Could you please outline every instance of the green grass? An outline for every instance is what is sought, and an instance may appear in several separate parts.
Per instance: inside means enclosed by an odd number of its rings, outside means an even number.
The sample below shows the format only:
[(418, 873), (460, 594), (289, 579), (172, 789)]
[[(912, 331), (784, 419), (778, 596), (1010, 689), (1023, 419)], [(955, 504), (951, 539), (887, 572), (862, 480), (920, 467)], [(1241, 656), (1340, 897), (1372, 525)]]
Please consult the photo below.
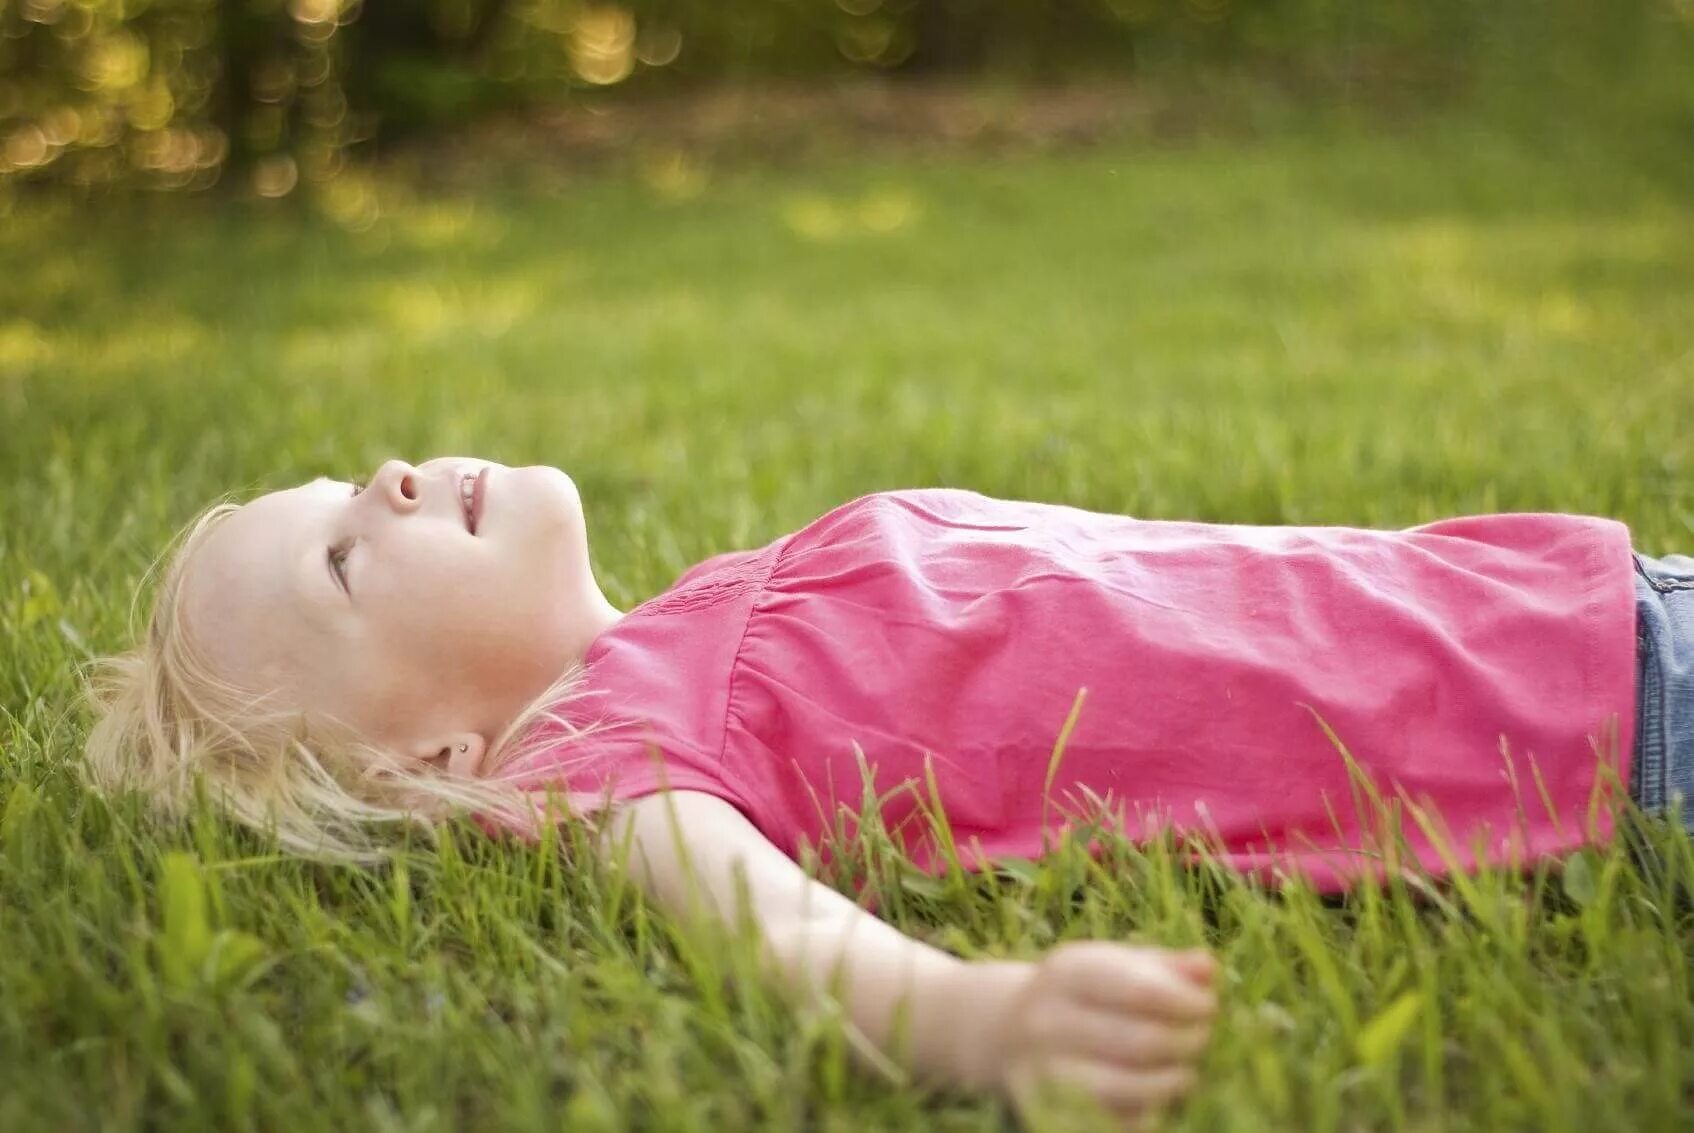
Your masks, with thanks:
[[(210, 819), (159, 831), (79, 791), (69, 768), (87, 720), (74, 701), (74, 667), (124, 643), (131, 590), (168, 533), (215, 496), (368, 469), (385, 456), (465, 452), (568, 467), (584, 490), (599, 578), (616, 604), (638, 603), (707, 553), (766, 541), (870, 489), (939, 484), (1163, 518), (1395, 527), (1483, 511), (1560, 510), (1618, 516), (1650, 553), (1694, 549), (1694, 201), (1664, 159), (1631, 163), (1625, 138), (1583, 137), (1530, 144), (1456, 122), (1373, 136), (1340, 129), (1011, 161), (909, 160), (659, 178), (613, 175), (452, 197), (385, 189), (382, 218), (362, 233), (292, 212), (166, 201), (122, 206), (18, 203), (0, 233), (0, 961), (0, 1129), (997, 1129), (1010, 1119), (994, 1104), (885, 1083), (853, 1070), (829, 1020), (798, 1020), (751, 970), (747, 940), (682, 938), (586, 855), (495, 845), (472, 829), (377, 873), (304, 865)], [(874, 859), (889, 917), (905, 930), (967, 955), (1023, 955), (1075, 936), (1215, 946), (1225, 961), (1224, 1010), (1199, 1092), (1171, 1124), (1183, 1129), (1675, 1129), (1694, 1116), (1693, 848), (1665, 824), (1642, 832), (1661, 869), (1641, 870), (1616, 846), (1561, 877), (1486, 875), (1433, 901), (1373, 889), (1337, 905), (1173, 866), (1167, 847), (1114, 847), (1094, 866), (1069, 851), (1024, 876), (899, 883), (887, 854)]]

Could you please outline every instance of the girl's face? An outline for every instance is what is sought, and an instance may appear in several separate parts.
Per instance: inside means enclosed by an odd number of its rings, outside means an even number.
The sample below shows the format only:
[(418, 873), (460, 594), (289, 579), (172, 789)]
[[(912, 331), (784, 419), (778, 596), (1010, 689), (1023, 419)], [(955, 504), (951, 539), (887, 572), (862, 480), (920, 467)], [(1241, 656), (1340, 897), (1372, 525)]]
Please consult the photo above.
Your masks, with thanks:
[(331, 719), (406, 757), (439, 762), (457, 772), (474, 773), (488, 744), (519, 710), (558, 677), (618, 615), (603, 598), (590, 572), (584, 519), (576, 486), (564, 472), (550, 467), (511, 468), (470, 458), (439, 458), (415, 467), (396, 460), (381, 465), (367, 486), (322, 479), (254, 499), (220, 523), (187, 564), (182, 593), (187, 624), (220, 674), (241, 688), (279, 693), (311, 719)]

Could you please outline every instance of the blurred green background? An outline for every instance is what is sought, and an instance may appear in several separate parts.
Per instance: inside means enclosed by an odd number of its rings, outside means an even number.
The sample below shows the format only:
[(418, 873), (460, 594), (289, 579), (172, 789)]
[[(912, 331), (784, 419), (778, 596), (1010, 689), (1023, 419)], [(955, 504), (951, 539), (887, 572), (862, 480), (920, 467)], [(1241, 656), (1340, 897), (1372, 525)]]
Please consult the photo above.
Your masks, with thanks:
[(1335, 104), (1435, 105), (1463, 99), (1545, 122), (1600, 119), (1668, 130), (1687, 144), (1694, 121), (1689, 65), (1694, 12), (1691, 0), (1021, 0), (642, 0), (382, 0), (5, 0), (0, 6), (0, 182), (48, 181), (82, 187), (124, 182), (166, 189), (203, 189), (223, 180), (270, 198), (331, 181), (361, 152), (505, 107), (543, 105), (615, 91), (636, 95), (775, 79), (823, 81), (867, 73), (907, 80), (952, 76), (1022, 82), (1102, 76), (1190, 86), (1223, 73), (1248, 74), (1276, 89)]

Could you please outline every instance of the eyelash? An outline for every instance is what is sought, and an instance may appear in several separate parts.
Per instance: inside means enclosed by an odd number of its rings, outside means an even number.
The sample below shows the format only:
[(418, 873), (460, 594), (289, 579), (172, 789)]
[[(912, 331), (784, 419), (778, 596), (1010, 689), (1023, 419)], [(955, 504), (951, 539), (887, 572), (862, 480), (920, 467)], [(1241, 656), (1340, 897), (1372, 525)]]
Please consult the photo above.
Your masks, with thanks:
[(328, 559), (331, 570), (339, 580), (343, 589), (347, 591), (348, 587), (345, 565), (348, 556), (351, 550), (352, 545), (351, 540), (332, 546), (328, 549)]
[[(339, 544), (330, 546), (327, 553), (329, 566), (332, 572), (338, 579), (344, 591), (350, 592), (345, 571), (345, 564), (352, 547), (352, 540), (349, 539)], [(353, 480), (351, 495), (355, 497), (366, 489), (367, 483), (361, 480)]]

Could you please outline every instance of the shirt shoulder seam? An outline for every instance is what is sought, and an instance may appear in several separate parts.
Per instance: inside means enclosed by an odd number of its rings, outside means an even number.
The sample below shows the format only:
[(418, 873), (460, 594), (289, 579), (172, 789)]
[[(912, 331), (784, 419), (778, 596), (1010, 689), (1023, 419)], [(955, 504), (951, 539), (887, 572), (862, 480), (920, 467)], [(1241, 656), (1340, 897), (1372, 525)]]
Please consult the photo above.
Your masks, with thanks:
[(718, 769), (726, 770), (728, 723), (734, 699), (744, 648), (761, 600), (767, 593), (775, 571), (785, 557), (794, 538), (792, 533), (776, 541), (773, 552), (760, 580), (755, 588), (730, 662), (723, 715), (720, 721), (720, 732), (716, 755)]

